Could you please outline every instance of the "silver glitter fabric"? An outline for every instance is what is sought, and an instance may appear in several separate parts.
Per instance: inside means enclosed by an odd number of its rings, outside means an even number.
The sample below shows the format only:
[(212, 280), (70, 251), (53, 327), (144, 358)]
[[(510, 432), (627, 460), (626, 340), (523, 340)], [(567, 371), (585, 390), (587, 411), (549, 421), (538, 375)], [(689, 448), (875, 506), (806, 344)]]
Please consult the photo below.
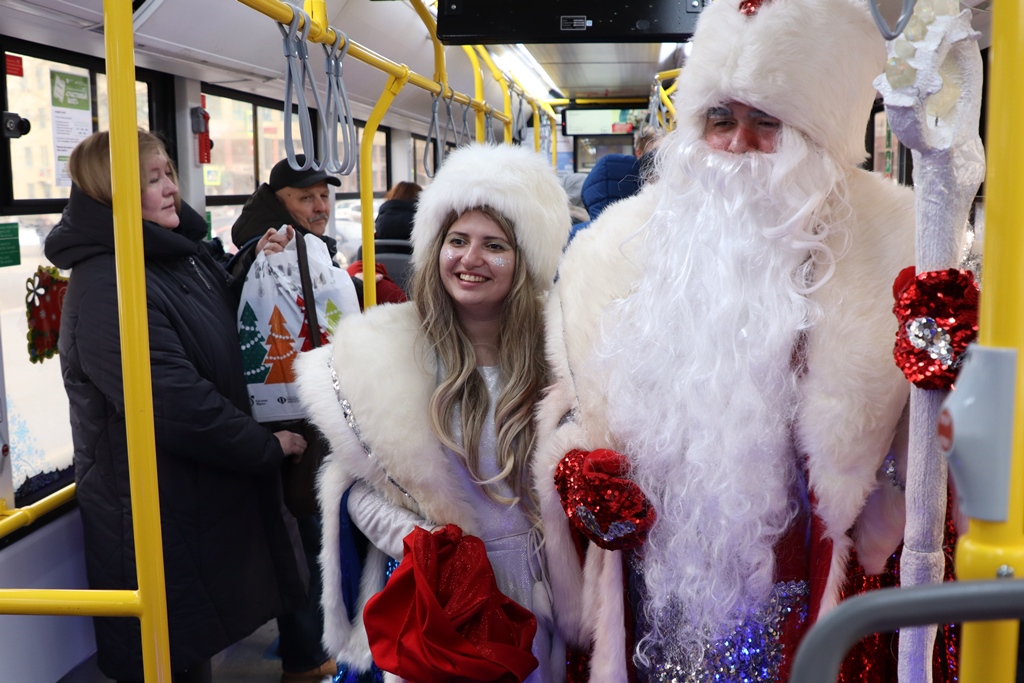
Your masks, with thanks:
[(582, 524), (592, 533), (606, 542), (611, 542), (628, 535), (636, 531), (636, 524), (630, 521), (618, 521), (610, 523), (607, 532), (602, 532), (600, 526), (593, 512), (581, 504), (576, 509), (577, 516)]
[(939, 326), (934, 319), (927, 317), (918, 317), (907, 323), (907, 329), (908, 339), (915, 348), (925, 350), (932, 358), (940, 361), (943, 365), (948, 367), (953, 362), (953, 353), (950, 336), (947, 330)]
[(377, 466), (385, 474), (387, 481), (396, 487), (403, 494), (415, 503), (415, 500), (410, 493), (388, 474), (374, 454), (370, 446), (364, 439), (350, 402), (342, 395), (339, 378), (333, 364), (333, 357), (328, 357), (328, 366), (331, 374), (333, 387), (346, 422), (358, 440), (364, 452)]
[[(783, 658), (782, 633), (786, 622), (795, 611), (800, 625), (807, 619), (809, 588), (807, 581), (777, 582), (766, 604), (749, 616), (729, 637), (705, 644), (704, 657), (698, 662), (687, 661), (684, 655), (664, 649), (653, 648), (647, 652), (651, 662), (641, 680), (663, 683), (775, 683), (778, 679), (778, 670)], [(679, 615), (666, 614), (662, 617), (685, 628), (681, 610)]]

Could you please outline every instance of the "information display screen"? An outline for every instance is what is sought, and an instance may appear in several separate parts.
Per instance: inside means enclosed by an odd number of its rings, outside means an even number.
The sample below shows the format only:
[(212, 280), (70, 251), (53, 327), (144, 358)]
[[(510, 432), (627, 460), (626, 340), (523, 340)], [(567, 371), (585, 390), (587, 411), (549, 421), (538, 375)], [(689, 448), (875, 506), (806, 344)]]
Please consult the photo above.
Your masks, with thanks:
[(643, 120), (646, 114), (646, 110), (634, 109), (563, 109), (562, 114), (562, 133), (569, 136), (586, 135), (633, 134), (637, 122)]

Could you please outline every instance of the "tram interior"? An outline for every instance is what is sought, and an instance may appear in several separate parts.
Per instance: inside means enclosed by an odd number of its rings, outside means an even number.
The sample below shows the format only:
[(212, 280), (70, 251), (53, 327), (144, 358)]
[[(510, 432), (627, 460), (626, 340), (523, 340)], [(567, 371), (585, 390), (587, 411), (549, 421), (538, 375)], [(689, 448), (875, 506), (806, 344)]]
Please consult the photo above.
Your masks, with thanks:
[[(73, 481), (71, 435), (58, 358), (33, 363), (26, 351), (26, 296), (32, 297), (32, 278), (38, 266), (46, 266), (41, 244), (63, 210), (70, 183), (55, 181), (56, 148), (51, 90), (53, 73), (71, 74), (88, 85), (93, 103), (86, 117), (90, 132), (110, 125), (106, 92), (103, 0), (0, 0), (0, 52), (5, 53), (3, 111), (15, 113), (32, 124), (28, 135), (0, 140), (0, 230), (13, 225), (17, 236), (18, 263), (0, 262), (0, 387), (6, 394), (2, 436), (11, 456), (0, 460), (0, 498), (8, 509), (29, 504)], [(284, 152), (282, 108), (285, 90), (285, 62), (279, 25), (266, 15), (236, 0), (134, 0), (133, 7), (139, 126), (160, 130), (172, 143), (182, 182), (182, 198), (208, 215), (212, 233), (230, 246), (230, 227), (245, 200)], [(685, 34), (646, 40), (627, 30), (612, 31), (600, 42), (528, 42), (549, 36), (486, 35), (482, 28), (478, 36), (502, 71), (512, 72), (537, 102), (569, 100), (569, 107), (647, 111), (654, 75), (678, 67), (686, 58)], [(103, 680), (84, 670), (73, 673), (95, 650), (89, 617), (0, 616), (0, 683), (89, 683)], [(80, 521), (72, 503), (0, 540), (0, 588), (85, 588)], [(328, 23), (367, 50), (429, 79), (435, 78), (435, 55), (428, 29), (410, 1), (327, 0)], [(407, 86), (394, 100), (374, 138), (372, 175), (374, 212), (389, 186), (401, 180), (430, 183), (424, 164), (434, 101), (423, 89)], [(563, 136), (556, 121), (556, 161), (559, 172), (585, 171), (602, 152), (632, 150), (631, 136), (596, 136), (591, 140)], [(362, 211), (355, 172), (337, 190), (329, 233), (340, 239), (342, 257), (353, 258), (360, 242)], [(344, 80), (355, 120), (366, 123), (386, 81), (385, 73), (361, 60), (344, 60)], [(445, 47), (446, 81), (455, 91), (474, 96), (474, 67), (460, 44)], [(213, 162), (198, 164), (189, 110), (205, 96)], [(991, 45), (991, 0), (967, 0), (960, 5), (972, 11), (983, 51)], [(485, 72), (482, 98), (500, 111), (505, 87)], [(902, 9), (898, 0), (883, 0), (882, 13), (892, 26)], [(547, 11), (559, 4), (538, 2), (510, 8), (518, 14)], [(237, 651), (230, 658), (265, 657), (266, 651)], [(218, 680), (274, 680), (225, 673)], [(453, 127), (462, 126), (463, 107), (455, 104)], [(524, 143), (533, 144), (532, 126), (522, 128)], [(501, 141), (504, 127), (492, 121), (493, 136)], [(251, 648), (270, 645), (264, 632)], [(319, 48), (310, 47), (314, 60), (322, 60)], [(521, 106), (522, 96), (513, 96), (512, 107)]]

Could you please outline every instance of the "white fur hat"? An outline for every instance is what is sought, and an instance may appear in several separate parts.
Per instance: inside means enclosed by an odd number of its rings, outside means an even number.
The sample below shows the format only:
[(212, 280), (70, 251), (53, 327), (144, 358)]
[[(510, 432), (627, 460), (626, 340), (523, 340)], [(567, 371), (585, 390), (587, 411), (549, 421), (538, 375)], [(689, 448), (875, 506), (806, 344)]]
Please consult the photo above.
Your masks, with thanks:
[[(865, 160), (865, 137), (867, 120), (876, 93), (871, 81), (883, 70), (886, 56), (883, 40), (862, 0), (762, 0), (717, 0), (702, 12), (695, 31), (692, 49), (679, 78), (675, 102), (681, 135), (695, 139), (702, 137), (707, 108), (733, 100), (761, 110), (796, 128), (839, 160), (855, 166)], [(740, 11), (740, 6), (756, 9), (751, 15)]]
[(453, 210), (458, 214), (475, 207), (488, 206), (509, 219), (514, 226), (518, 251), (525, 257), (530, 274), (543, 291), (550, 288), (571, 226), (568, 198), (550, 164), (540, 155), (524, 147), (508, 145), (486, 145), (474, 144), (454, 151), (447, 157), (433, 181), (419, 194), (411, 238), (413, 246), (412, 263), (417, 270), (437, 257), (428, 251), (447, 215)]

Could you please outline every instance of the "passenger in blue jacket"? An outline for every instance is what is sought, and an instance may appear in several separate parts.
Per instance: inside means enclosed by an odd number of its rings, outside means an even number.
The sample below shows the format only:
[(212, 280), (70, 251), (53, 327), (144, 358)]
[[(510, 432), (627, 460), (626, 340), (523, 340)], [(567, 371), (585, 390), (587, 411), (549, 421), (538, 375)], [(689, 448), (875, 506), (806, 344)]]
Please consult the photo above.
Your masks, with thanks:
[[(235, 305), (224, 272), (199, 244), (206, 233), (205, 219), (179, 199), (176, 174), (160, 138), (139, 130), (144, 253), (156, 451), (172, 669), (175, 683), (211, 681), (210, 657), (304, 599), (305, 565), (300, 562), (282, 511), (279, 474), (284, 457), (303, 453), (306, 441), (290, 432), (271, 433), (251, 418), (235, 322)], [(59, 349), (65, 388), (69, 396), (78, 502), (84, 524), (87, 576), (92, 589), (136, 589), (137, 579), (132, 524), (114, 249), (108, 133), (96, 133), (77, 145), (70, 158), (69, 171), (74, 183), (64, 215), (45, 241), (45, 256), (61, 269), (72, 269), (62, 313)], [(99, 669), (119, 682), (143, 680), (139, 620), (132, 618), (97, 617), (95, 622)]]
[(590, 216), (590, 221), (574, 225), (570, 234), (570, 242), (578, 231), (586, 228), (599, 216), (606, 206), (619, 200), (631, 196), (639, 191), (641, 184), (641, 159), (632, 155), (612, 153), (600, 158), (584, 180), (580, 196)]

